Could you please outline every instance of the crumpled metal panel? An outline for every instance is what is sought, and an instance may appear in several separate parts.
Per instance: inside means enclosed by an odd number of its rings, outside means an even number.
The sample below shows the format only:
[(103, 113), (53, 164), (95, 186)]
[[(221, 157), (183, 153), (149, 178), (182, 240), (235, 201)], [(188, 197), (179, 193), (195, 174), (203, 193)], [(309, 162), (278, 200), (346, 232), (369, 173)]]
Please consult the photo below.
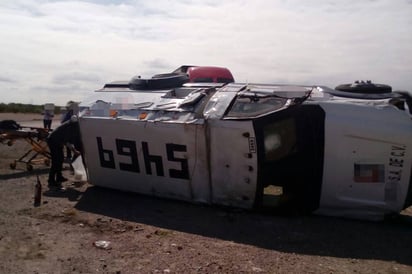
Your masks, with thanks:
[(230, 84), (220, 89), (212, 96), (207, 104), (203, 113), (206, 120), (207, 119), (221, 119), (225, 113), (228, 107), (235, 97), (239, 91), (245, 87), (245, 85), (234, 84)]

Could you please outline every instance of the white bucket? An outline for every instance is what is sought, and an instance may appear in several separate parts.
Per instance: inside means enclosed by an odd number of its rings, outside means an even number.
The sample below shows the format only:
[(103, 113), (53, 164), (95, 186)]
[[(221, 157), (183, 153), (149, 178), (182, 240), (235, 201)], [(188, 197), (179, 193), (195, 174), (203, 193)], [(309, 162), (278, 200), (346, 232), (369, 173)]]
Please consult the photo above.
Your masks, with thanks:
[(80, 182), (87, 181), (87, 174), (84, 165), (83, 166), (82, 156), (79, 156), (73, 161), (72, 166), (74, 170), (74, 179), (76, 182)]

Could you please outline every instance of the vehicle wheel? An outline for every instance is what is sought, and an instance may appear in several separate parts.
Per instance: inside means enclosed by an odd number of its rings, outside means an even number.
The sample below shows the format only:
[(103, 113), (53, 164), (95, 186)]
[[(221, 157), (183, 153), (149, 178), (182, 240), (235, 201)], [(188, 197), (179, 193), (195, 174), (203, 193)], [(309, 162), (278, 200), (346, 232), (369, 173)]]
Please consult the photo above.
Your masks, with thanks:
[(181, 86), (189, 80), (188, 76), (184, 74), (178, 74), (172, 73), (170, 74), (160, 74), (156, 75), (152, 78), (148, 79), (145, 79), (137, 77), (132, 78), (129, 83), (130, 89), (138, 90), (143, 89), (143, 90), (154, 89), (152, 90), (173, 88)]
[(27, 164), (26, 167), (27, 171), (32, 171), (33, 170), (33, 166), (31, 164)]
[(392, 87), (388, 85), (382, 84), (376, 84), (369, 82), (362, 82), (360, 83), (356, 82), (353, 84), (346, 84), (338, 85), (338, 86), (334, 88), (339, 91), (354, 93), (373, 94), (391, 93), (392, 91)]
[(14, 170), (16, 167), (16, 162), (12, 162), (14, 163), (10, 163), (10, 168)]

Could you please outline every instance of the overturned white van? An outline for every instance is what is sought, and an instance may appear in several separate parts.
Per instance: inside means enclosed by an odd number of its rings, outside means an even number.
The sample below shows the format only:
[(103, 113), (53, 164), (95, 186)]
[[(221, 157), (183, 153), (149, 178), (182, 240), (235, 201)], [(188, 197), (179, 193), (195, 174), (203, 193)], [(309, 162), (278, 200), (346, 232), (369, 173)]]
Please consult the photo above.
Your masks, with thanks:
[(412, 162), (412, 142), (411, 97), (407, 93), (387, 91), (387, 87), (369, 82), (360, 82), (334, 89), (321, 86), (227, 83), (189, 83), (181, 76), (166, 75), (174, 79), (161, 79), (160, 87), (156, 88), (156, 79), (134, 78), (130, 81), (109, 83), (81, 103), (80, 125), (89, 180), (94, 185), (151, 195), (194, 202), (252, 209), (265, 209), (274, 212), (296, 210), (300, 212), (378, 220), (388, 214), (397, 213), (412, 204), (411, 174)]

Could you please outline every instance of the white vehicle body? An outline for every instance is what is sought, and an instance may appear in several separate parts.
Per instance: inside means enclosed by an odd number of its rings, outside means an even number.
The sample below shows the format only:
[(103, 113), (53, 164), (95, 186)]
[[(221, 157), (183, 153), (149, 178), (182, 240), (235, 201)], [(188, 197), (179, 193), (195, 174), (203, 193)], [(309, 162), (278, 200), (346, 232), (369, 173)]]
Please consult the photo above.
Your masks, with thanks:
[[(295, 86), (233, 83), (225, 84), (187, 84), (178, 87), (159, 90), (133, 90), (128, 84), (116, 82), (97, 91), (80, 104), (80, 126), (89, 181), (95, 185), (156, 196), (195, 202), (245, 208), (294, 209), (326, 215), (379, 220), (387, 214), (399, 212), (411, 203), (412, 123), (405, 98), (398, 94), (344, 97), (342, 92), (319, 86)], [(391, 103), (394, 98), (404, 104), (407, 109), (401, 109)]]

